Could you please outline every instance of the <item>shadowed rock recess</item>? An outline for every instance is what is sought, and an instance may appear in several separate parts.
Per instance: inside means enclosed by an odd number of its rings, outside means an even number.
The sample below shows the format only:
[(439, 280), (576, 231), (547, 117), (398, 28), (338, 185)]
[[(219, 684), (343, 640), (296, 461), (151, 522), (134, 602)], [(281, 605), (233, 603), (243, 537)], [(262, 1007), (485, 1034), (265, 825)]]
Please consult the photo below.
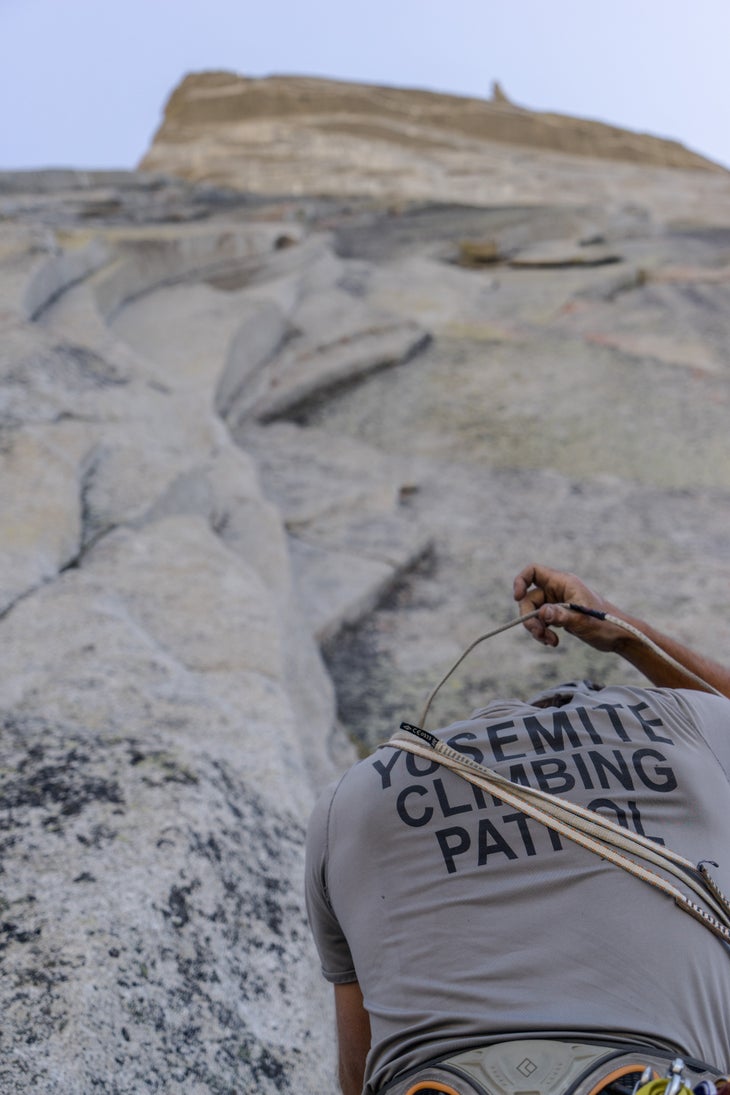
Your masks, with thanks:
[[(315, 794), (357, 754), (387, 737), (400, 718), (416, 719), (425, 694), (471, 639), (515, 614), (508, 592), (514, 570), (536, 557), (576, 570), (616, 599), (714, 655), (730, 650), (730, 451), (730, 183), (728, 174), (674, 144), (589, 123), (523, 112), (499, 95), (492, 103), (291, 78), (251, 81), (216, 73), (187, 78), (173, 96), (142, 173), (65, 171), (0, 175), (0, 849), (0, 1091), (39, 1093), (335, 1093), (331, 1001), (308, 937), (302, 898), (303, 832)], [(605, 656), (570, 646), (546, 653), (517, 629), (479, 649), (442, 691), (432, 719), (459, 718), (491, 694), (521, 694), (576, 675), (616, 681), (630, 675)]]

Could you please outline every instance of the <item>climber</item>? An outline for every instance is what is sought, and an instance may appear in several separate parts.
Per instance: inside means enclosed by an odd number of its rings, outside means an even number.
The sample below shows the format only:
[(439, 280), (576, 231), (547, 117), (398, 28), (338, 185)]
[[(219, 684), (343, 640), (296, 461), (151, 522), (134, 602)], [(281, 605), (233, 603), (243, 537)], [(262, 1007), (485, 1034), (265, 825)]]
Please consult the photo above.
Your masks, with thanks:
[[(661, 892), (425, 756), (410, 752), (395, 742), (356, 764), (320, 798), (311, 818), (307, 840), (306, 894), (309, 918), (325, 978), (334, 984), (341, 1089), (345, 1095), (443, 1092), (462, 1095), (484, 1093), (488, 1076), (501, 1076), (502, 1089), (563, 1095), (570, 1076), (591, 1075), (600, 1066), (609, 1079), (574, 1090), (580, 1095), (620, 1095), (622, 1077), (683, 1058), (690, 1077), (710, 1081), (730, 1065), (730, 947)], [(581, 805), (657, 851), (669, 849), (692, 862), (714, 861), (713, 873), (722, 890), (730, 890), (730, 819), (726, 807), (730, 763), (730, 672), (605, 601), (572, 574), (531, 565), (515, 577), (513, 592), (522, 616), (538, 611), (523, 624), (537, 641), (554, 648), (560, 628), (598, 650), (619, 653), (656, 687), (598, 687), (585, 681), (562, 684), (529, 700), (498, 699), (430, 736), (524, 788), (530, 787)], [(635, 627), (675, 660), (672, 664), (619, 626), (598, 617), (604, 612)], [(562, 606), (578, 604), (597, 614), (586, 615)], [(696, 674), (721, 695), (711, 694), (690, 674)]]

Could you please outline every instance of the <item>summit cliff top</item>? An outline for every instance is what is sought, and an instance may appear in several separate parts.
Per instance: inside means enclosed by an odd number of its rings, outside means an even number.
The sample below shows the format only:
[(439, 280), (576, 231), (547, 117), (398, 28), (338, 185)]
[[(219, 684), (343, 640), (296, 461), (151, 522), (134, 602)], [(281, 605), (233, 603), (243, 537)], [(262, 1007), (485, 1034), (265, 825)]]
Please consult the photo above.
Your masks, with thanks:
[(359, 195), (388, 200), (431, 200), (484, 205), (515, 202), (624, 201), (627, 192), (640, 201), (644, 190), (667, 192), (669, 216), (688, 203), (700, 209), (730, 193), (730, 176), (724, 168), (672, 141), (590, 120), (528, 110), (514, 105), (497, 85), (491, 99), (475, 99), (421, 90), (378, 86), (299, 76), (251, 78), (220, 71), (188, 74), (173, 91), (165, 107), (164, 119), (139, 167), (257, 193), (342, 196)]

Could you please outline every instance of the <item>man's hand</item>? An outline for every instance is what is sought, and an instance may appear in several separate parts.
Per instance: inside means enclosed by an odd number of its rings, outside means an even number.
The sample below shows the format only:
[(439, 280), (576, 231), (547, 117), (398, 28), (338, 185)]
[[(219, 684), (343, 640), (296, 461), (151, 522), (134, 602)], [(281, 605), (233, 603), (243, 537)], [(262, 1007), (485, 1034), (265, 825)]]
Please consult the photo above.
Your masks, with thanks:
[(520, 613), (524, 615), (540, 609), (539, 616), (525, 622), (524, 626), (537, 641), (552, 647), (559, 645), (559, 638), (554, 628), (562, 628), (599, 651), (617, 651), (626, 637), (626, 632), (610, 623), (557, 606), (562, 603), (574, 603), (589, 609), (623, 617), (623, 613), (590, 589), (576, 575), (533, 564), (526, 567), (516, 576), (513, 586), (514, 599), (519, 603)]
[[(524, 568), (514, 580), (513, 592), (522, 616), (539, 609), (539, 616), (525, 622), (524, 626), (536, 640), (553, 647), (558, 646), (559, 638), (554, 628), (562, 628), (597, 650), (618, 653), (658, 687), (702, 689), (697, 677), (730, 699), (730, 670), (698, 654), (642, 620), (629, 615), (591, 590), (573, 574), (534, 564)], [(607, 613), (631, 625), (673, 658), (676, 665), (670, 664), (638, 637), (610, 622), (557, 606), (561, 603), (574, 603), (589, 609)], [(695, 675), (688, 678), (686, 670)]]

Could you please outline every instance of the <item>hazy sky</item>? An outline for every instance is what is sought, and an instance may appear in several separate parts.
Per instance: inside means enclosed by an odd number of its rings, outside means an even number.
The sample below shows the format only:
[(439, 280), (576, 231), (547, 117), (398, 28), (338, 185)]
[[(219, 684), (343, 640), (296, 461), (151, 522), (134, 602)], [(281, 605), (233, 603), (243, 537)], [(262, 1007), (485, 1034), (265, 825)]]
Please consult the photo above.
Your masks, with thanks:
[(491, 0), (370, 0), (366, 3), (325, 0), (0, 0), (0, 169), (37, 166), (132, 167), (141, 159), (158, 124), (166, 97), (186, 72), (218, 68), (256, 76), (274, 73), (301, 73), (486, 96), (496, 78), (519, 105), (598, 119), (676, 139), (730, 167), (730, 0)]

